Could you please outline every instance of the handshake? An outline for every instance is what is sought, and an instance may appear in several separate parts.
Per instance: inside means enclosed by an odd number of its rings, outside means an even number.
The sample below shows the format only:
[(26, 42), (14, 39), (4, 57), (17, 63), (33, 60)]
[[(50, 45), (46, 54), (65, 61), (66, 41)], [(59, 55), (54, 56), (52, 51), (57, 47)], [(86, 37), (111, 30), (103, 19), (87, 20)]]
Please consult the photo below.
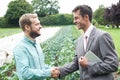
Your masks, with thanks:
[(58, 67), (52, 67), (51, 70), (51, 77), (54, 78), (58, 78), (60, 74), (60, 71)]

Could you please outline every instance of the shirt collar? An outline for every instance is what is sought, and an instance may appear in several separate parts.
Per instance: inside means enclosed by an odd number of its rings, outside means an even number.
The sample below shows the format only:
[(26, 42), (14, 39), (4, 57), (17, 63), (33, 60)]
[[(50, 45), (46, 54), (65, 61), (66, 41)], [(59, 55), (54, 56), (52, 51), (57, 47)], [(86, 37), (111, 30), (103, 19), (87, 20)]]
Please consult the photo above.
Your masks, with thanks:
[(24, 40), (34, 45), (34, 44), (37, 42), (32, 40), (26, 36), (24, 36)]
[(89, 38), (91, 32), (94, 27), (92, 24), (90, 26), (84, 34), (84, 37), (88, 36), (87, 37)]

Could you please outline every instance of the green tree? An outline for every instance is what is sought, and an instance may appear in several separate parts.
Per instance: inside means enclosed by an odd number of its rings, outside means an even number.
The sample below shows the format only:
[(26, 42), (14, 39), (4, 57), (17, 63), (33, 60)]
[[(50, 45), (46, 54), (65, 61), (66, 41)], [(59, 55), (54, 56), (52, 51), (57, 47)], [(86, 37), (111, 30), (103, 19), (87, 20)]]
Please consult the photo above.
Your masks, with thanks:
[(50, 26), (51, 25), (72, 25), (73, 23), (73, 18), (71, 14), (53, 14), (55, 15), (50, 15), (43, 17), (39, 18), (41, 22), (42, 25)]
[(58, 9), (60, 8), (58, 5), (58, 0), (51, 0), (49, 5), (50, 5), (48, 8), (48, 12), (46, 12), (50, 15), (59, 13)]
[(0, 28), (3, 28), (7, 26), (7, 22), (5, 18), (4, 17), (0, 17)]
[(94, 12), (94, 17), (93, 15), (94, 19), (99, 23), (97, 24), (105, 25), (106, 23), (104, 19), (104, 12), (105, 8), (104, 5), (100, 5), (98, 9)]
[(35, 10), (33, 11), (37, 13), (39, 17), (45, 17), (46, 15), (50, 15), (59, 13), (58, 8), (59, 10), (58, 0), (32, 0), (32, 5), (34, 9)]
[(11, 1), (8, 6), (8, 9), (4, 17), (7, 19), (8, 23), (9, 24), (14, 25), (18, 25), (18, 21), (20, 16), (25, 13), (28, 13), (33, 12), (33, 7), (25, 0), (13, 0), (15, 1)]

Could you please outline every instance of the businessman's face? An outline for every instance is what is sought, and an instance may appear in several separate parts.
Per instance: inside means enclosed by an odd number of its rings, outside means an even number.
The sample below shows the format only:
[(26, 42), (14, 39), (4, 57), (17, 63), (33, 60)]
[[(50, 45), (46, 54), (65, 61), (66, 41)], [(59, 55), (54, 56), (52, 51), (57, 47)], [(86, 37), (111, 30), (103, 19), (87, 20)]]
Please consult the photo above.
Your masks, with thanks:
[(84, 30), (86, 23), (85, 18), (81, 16), (80, 11), (80, 10), (75, 11), (77, 12), (73, 12), (74, 21), (73, 21), (76, 25), (78, 29), (78, 30), (83, 29)]

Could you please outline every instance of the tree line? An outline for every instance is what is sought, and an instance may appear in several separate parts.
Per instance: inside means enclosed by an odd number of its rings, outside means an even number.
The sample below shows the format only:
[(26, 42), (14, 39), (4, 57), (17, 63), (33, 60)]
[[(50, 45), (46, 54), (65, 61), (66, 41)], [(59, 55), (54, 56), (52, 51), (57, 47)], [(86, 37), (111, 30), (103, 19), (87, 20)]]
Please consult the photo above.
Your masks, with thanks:
[(120, 0), (119, 1), (117, 4), (113, 4), (109, 7), (106, 7), (105, 9), (104, 5), (100, 5), (98, 9), (94, 12), (94, 18), (99, 24), (104, 25), (108, 25), (106, 26), (112, 25), (112, 28), (116, 28), (114, 27), (119, 28), (120, 24)]
[[(59, 10), (60, 8), (58, 0), (32, 0), (31, 3), (31, 4), (25, 0), (14, 0), (9, 3), (8, 8), (5, 15), (3, 16), (5, 17), (0, 17), (0, 27), (6, 27), (17, 26), (18, 28), (18, 21), (20, 16), (25, 13), (37, 13), (40, 19), (44, 26), (45, 25), (64, 25), (73, 24), (72, 19), (72, 14), (59, 14)], [(117, 4), (113, 4), (109, 7), (105, 8), (104, 5), (100, 5), (98, 9), (94, 12), (93, 19), (94, 17), (93, 22), (96, 26), (103, 25), (112, 25), (114, 29), (115, 25), (118, 29), (119, 28), (120, 22), (120, 0), (119, 1)]]

